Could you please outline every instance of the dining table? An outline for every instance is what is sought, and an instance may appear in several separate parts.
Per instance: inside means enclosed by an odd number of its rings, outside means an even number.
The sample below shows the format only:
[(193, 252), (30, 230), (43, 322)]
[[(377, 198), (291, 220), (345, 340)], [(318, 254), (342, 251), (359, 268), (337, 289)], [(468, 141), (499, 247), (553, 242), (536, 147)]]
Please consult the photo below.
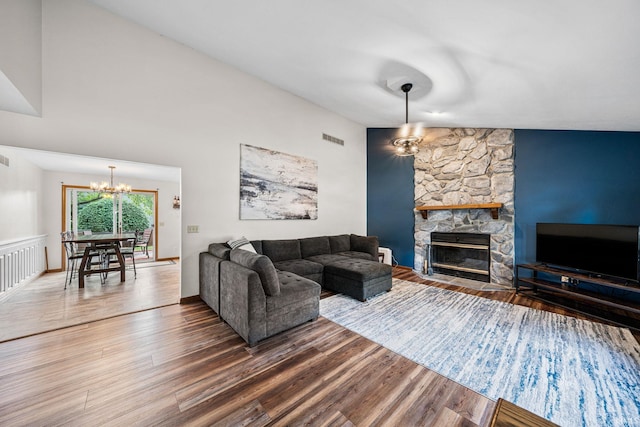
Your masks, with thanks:
[[(120, 281), (125, 282), (125, 262), (120, 250), (121, 242), (135, 240), (136, 233), (110, 233), (106, 234), (92, 234), (76, 235), (66, 240), (79, 245), (85, 246), (80, 266), (78, 272), (78, 282), (79, 288), (84, 288), (84, 278), (89, 275), (98, 273), (106, 275), (110, 272), (120, 271)], [(97, 263), (90, 262), (95, 256), (100, 256), (101, 262)], [(117, 262), (117, 266), (112, 266), (111, 257), (115, 255)]]

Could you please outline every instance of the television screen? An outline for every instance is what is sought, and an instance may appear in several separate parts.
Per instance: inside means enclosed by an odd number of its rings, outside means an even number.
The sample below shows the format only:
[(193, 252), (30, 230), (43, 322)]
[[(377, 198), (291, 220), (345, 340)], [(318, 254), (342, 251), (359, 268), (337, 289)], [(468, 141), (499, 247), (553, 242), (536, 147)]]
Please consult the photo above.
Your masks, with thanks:
[(538, 223), (536, 229), (536, 258), (537, 262), (559, 267), (567, 268), (603, 276), (607, 276), (636, 281), (640, 280), (639, 273), (639, 226), (584, 224)]

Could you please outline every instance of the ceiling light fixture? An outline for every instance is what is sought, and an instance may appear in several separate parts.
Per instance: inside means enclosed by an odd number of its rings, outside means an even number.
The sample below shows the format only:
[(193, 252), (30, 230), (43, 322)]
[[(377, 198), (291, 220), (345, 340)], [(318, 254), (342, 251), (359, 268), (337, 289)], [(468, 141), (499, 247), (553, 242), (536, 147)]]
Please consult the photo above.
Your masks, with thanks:
[(91, 190), (103, 193), (108, 193), (112, 194), (117, 193), (130, 193), (132, 189), (130, 185), (120, 183), (116, 186), (114, 186), (113, 181), (113, 177), (115, 166), (108, 166), (110, 169), (110, 181), (108, 182), (104, 181), (100, 183), (95, 182), (91, 182), (90, 185)]
[(418, 145), (422, 138), (421, 134), (422, 130), (421, 124), (409, 124), (408, 119), (408, 95), (413, 86), (413, 83), (406, 83), (401, 86), (401, 90), (405, 93), (405, 123), (399, 130), (398, 137), (393, 140), (392, 143), (396, 148), (396, 154), (399, 156), (411, 156), (418, 153), (419, 149)]

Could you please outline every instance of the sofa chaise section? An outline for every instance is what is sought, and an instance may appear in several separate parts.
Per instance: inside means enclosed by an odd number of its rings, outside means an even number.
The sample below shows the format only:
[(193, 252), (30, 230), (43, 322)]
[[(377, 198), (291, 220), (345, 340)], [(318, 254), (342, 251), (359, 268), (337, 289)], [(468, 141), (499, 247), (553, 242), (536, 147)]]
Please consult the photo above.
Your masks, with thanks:
[(292, 273), (277, 271), (274, 265), (268, 257), (239, 249), (235, 249), (230, 252), (230, 262), (220, 264), (220, 317), (226, 322), (251, 346), (261, 340), (306, 322), (317, 318), (319, 314), (319, 299), (321, 288), (318, 283)]

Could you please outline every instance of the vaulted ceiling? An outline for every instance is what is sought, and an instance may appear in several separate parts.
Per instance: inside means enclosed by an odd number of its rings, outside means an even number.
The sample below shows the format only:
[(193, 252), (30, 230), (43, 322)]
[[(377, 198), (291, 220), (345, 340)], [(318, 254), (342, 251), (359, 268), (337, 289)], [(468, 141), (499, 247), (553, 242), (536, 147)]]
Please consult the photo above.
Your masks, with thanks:
[(387, 0), (271, 0), (237, 0), (228, 2), (204, 0), (89, 0), (94, 3), (163, 35), (240, 69), (301, 97), (369, 127), (394, 127), (404, 122), (404, 94), (398, 89), (403, 82), (412, 82), (415, 88), (410, 92), (409, 121), (424, 121), (429, 126), (491, 127), (555, 129), (640, 130), (640, 27), (637, 23), (640, 7), (638, 0), (614, 0), (606, 2), (594, 0), (524, 0), (405, 0), (394, 2)]

